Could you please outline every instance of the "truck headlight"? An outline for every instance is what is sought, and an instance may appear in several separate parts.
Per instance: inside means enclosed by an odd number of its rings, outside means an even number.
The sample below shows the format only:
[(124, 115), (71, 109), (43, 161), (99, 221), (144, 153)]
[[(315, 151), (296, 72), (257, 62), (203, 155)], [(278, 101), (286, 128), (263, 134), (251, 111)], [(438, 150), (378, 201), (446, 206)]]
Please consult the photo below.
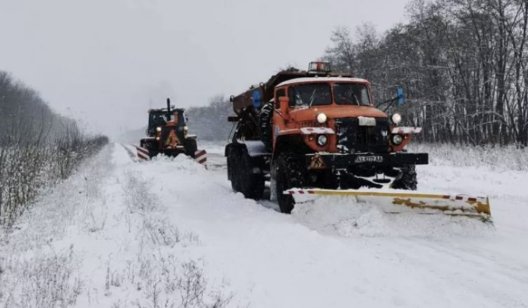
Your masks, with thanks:
[(319, 135), (317, 138), (317, 143), (319, 146), (323, 146), (327, 144), (328, 139), (326, 135)]
[(162, 128), (160, 127), (156, 127), (156, 131), (159, 132), (161, 132)]
[(391, 121), (396, 125), (397, 125), (401, 122), (402, 118), (400, 114), (398, 113), (394, 113), (391, 118)]
[(317, 116), (317, 122), (321, 124), (325, 123), (327, 120), (327, 115), (324, 113), (319, 113)]
[(188, 132), (188, 127), (186, 126), (184, 126), (183, 131), (185, 136), (187, 136)]
[(403, 139), (404, 138), (400, 135), (393, 135), (392, 138), (392, 143), (395, 145), (400, 145), (402, 143)]

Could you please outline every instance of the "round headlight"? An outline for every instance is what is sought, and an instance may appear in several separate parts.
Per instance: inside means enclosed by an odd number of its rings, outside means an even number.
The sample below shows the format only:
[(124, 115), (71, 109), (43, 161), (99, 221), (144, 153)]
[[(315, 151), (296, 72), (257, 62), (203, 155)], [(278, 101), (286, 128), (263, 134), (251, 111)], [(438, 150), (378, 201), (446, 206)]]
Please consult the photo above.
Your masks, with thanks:
[(317, 122), (321, 124), (325, 123), (327, 121), (327, 117), (326, 114), (322, 113), (319, 113), (317, 116)]
[(323, 146), (327, 144), (328, 139), (326, 135), (319, 135), (317, 138), (317, 143), (319, 146)]
[(157, 132), (161, 132), (162, 128), (161, 127), (157, 127), (156, 130)]
[(400, 114), (398, 113), (396, 113), (392, 115), (391, 119), (393, 123), (397, 125), (398, 124), (401, 122), (402, 118)]
[(400, 135), (393, 135), (392, 138), (392, 142), (394, 145), (398, 145), (402, 143), (403, 139), (404, 138)]

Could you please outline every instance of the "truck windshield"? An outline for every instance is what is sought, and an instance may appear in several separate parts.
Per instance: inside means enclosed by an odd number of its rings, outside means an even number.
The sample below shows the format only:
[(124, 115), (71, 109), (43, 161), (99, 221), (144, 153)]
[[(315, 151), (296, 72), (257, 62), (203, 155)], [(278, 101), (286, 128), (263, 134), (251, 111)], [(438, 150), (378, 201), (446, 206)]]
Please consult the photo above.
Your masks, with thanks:
[(357, 105), (368, 106), (370, 105), (370, 101), (367, 87), (363, 84), (345, 83), (335, 83), (333, 89), (336, 104), (349, 105)]
[(326, 105), (331, 104), (331, 93), (329, 84), (325, 83), (310, 83), (308, 84), (302, 84), (290, 87), (289, 91), (289, 95), (290, 107), (308, 107), (316, 105)]

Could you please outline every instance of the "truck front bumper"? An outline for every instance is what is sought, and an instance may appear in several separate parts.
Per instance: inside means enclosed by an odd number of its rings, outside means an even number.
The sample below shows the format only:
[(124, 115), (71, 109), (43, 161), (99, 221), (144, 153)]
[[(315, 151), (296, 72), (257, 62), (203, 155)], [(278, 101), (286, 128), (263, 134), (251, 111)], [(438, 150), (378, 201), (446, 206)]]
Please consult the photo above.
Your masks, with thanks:
[(332, 169), (346, 169), (349, 167), (355, 167), (363, 165), (374, 165), (382, 167), (400, 167), (408, 165), (413, 165), (428, 164), (428, 153), (386, 153), (382, 154), (368, 153), (342, 154), (330, 153), (314, 153), (312, 154), (306, 154), (306, 163), (309, 170)]

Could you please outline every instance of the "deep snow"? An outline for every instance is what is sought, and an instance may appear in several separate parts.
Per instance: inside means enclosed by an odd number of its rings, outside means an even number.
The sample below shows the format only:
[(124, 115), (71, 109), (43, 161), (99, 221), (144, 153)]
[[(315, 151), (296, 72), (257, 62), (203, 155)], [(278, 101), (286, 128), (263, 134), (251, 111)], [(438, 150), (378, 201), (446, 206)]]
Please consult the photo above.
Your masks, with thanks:
[(393, 307), (528, 307), (528, 225), (526, 221), (528, 211), (527, 170), (513, 171), (495, 166), (458, 166), (448, 159), (433, 159), (433, 165), (418, 167), (420, 190), (490, 196), (494, 226), (476, 220), (436, 215), (391, 215), (380, 212), (375, 205), (342, 200), (298, 206), (292, 215), (279, 214), (272, 203), (247, 200), (232, 191), (225, 175), (225, 164), (221, 146), (205, 145), (210, 155), (208, 171), (184, 156), (139, 163), (133, 161), (123, 147), (116, 144), (108, 147), (70, 179), (42, 197), (23, 218), (11, 234), (2, 233), (0, 245), (0, 306), (38, 307), (65, 304), (81, 307), (160, 307), (166, 304), (200, 306), (223, 303), (230, 307)]

